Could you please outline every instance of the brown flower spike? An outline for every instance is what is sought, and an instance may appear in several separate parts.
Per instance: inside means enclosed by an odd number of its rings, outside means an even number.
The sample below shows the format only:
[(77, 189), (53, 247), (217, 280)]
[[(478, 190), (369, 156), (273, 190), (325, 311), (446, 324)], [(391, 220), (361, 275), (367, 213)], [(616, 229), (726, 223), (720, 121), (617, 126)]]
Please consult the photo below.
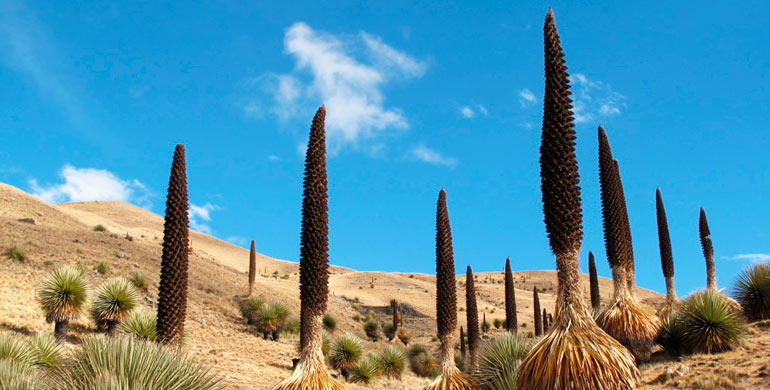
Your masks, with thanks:
[(717, 285), (715, 273), (714, 252), (712, 241), (710, 237), (711, 233), (708, 224), (704, 208), (701, 207), (699, 217), (699, 234), (704, 257), (706, 262), (707, 276), (707, 289), (717, 291)]
[(328, 294), (328, 208), (325, 131), (324, 126), (326, 110), (322, 105), (313, 119), (306, 153), (303, 192), (300, 253), (300, 296), (301, 304), (300, 323), (300, 340), (301, 352), (300, 359), (292, 375), (274, 388), (276, 390), (342, 390), (344, 386), (331, 377), (326, 368), (322, 348), (322, 318), (326, 310)]
[(533, 291), (533, 297), (534, 305), (533, 303), (534, 318), (535, 332), (535, 336), (540, 336), (543, 332), (543, 325), (541, 316), (540, 305), (539, 297), (537, 288), (535, 287)]
[(674, 269), (672, 249), (666, 214), (660, 188), (656, 188), (656, 210), (657, 226), (659, 242), (659, 250), (660, 254), (662, 271), (666, 282), (667, 300), (666, 306), (668, 307), (675, 304), (678, 300), (674, 284)]
[(622, 390), (635, 388), (640, 376), (632, 355), (621, 345), (596, 325), (584, 303), (579, 276), (578, 257), (582, 236), (582, 216), (578, 169), (575, 151), (575, 135), (566, 65), (555, 23), (553, 11), (549, 9), (544, 22), (545, 82), (544, 111), (540, 155), (542, 197), (546, 228), (551, 248), (556, 257), (558, 282), (556, 308), (553, 325), (521, 362), (516, 388), (531, 390)]
[(466, 311), (467, 339), (469, 358), (469, 366), (471, 370), (475, 369), (477, 362), (478, 350), (480, 338), (475, 286), (473, 274), (471, 266), (467, 266), (466, 279)]
[(506, 316), (505, 323), (505, 327), (509, 332), (517, 333), (517, 311), (516, 304), (514, 280), (511, 269), (510, 258), (507, 258), (506, 261), (504, 274), (505, 300), (505, 312)]
[(252, 239), (251, 243), (249, 259), (249, 296), (251, 297), (253, 294), (256, 272), (256, 258), (255, 241)]
[(589, 251), (589, 271), (590, 289), (591, 303), (593, 310), (598, 311), (601, 305), (600, 300), (600, 295), (598, 277), (596, 268), (595, 259), (593, 253)]
[(158, 297), (157, 318), (157, 342), (164, 344), (175, 344), (179, 342), (184, 329), (184, 322), (186, 317), (187, 297), (189, 234), (187, 181), (186, 176), (185, 150), (184, 145), (178, 144), (175, 149), (168, 188), (164, 225), (164, 235), (162, 248), (161, 271)]

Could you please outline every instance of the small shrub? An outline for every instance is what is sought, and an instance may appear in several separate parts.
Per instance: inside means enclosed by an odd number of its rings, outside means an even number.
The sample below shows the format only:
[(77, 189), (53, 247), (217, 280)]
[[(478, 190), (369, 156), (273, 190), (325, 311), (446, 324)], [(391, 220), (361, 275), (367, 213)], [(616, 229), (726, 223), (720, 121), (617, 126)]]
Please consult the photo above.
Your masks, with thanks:
[(375, 319), (369, 318), (364, 325), (364, 329), (366, 336), (371, 340), (376, 342), (379, 338), (378, 331), (379, 325)]
[(357, 322), (361, 322), (363, 319), (363, 317), (359, 314), (355, 314), (352, 318), (353, 320)]
[(750, 321), (756, 321), (770, 319), (770, 264), (766, 263), (761, 263), (750, 267), (744, 270), (740, 273), (733, 289), (733, 295), (740, 304), (744, 315)]
[(24, 263), (28, 261), (29, 259), (24, 249), (18, 246), (14, 245), (6, 250), (5, 255), (9, 258), (18, 262)]
[(62, 371), (57, 378), (62, 388), (73, 390), (108, 389), (135, 389), (152, 390), (171, 389), (208, 390), (224, 388), (219, 378), (210, 374), (208, 369), (187, 360), (184, 356), (154, 343), (128, 338), (109, 338), (101, 336), (87, 338), (74, 354), (69, 370)]
[(503, 321), (501, 320), (502, 319), (496, 318), (493, 322), (494, 327), (497, 329), (501, 328), (503, 324)]
[(437, 376), (439, 367), (435, 359), (431, 355), (427, 348), (420, 344), (415, 344), (408, 350), (408, 354), (411, 370), (418, 376), (431, 378)]
[(323, 321), (322, 319), (324, 329), (331, 333), (333, 333), (336, 329), (336, 319), (328, 313), (323, 316)]
[(46, 317), (46, 322), (56, 322), (55, 333), (58, 339), (62, 339), (66, 336), (70, 319), (77, 318), (85, 307), (88, 297), (90, 286), (82, 271), (73, 267), (61, 267), (51, 271), (41, 285), (38, 298)]
[(284, 331), (290, 334), (297, 334), (299, 331), (300, 327), (300, 323), (299, 319), (295, 318), (291, 318), (289, 319), (288, 319), (284, 327)]
[(118, 328), (120, 332), (142, 340), (155, 341), (156, 339), (156, 330), (157, 320), (156, 313), (151, 313), (139, 311), (133, 311), (121, 322)]
[(679, 317), (679, 312), (673, 312), (661, 317), (662, 326), (656, 342), (662, 346), (666, 352), (672, 356), (677, 357), (682, 355), (686, 352), (685, 350), (682, 331), (683, 331), (681, 321)]
[(346, 333), (338, 338), (331, 349), (329, 356), (329, 361), (332, 367), (339, 370), (346, 379), (349, 379), (350, 371), (358, 362), (362, 354), (362, 349), (361, 342), (357, 337), (350, 333)]
[(510, 333), (506, 333), (501, 336), (486, 343), (481, 350), (479, 357), (479, 367), (475, 374), (481, 386), (481, 390), (515, 390), (519, 365), (521, 361), (531, 348), (531, 342), (519, 335)]
[(265, 303), (261, 297), (257, 296), (254, 296), (242, 302), (240, 307), (242, 316), (246, 319), (248, 324), (254, 324), (255, 318), (257, 311), (263, 307)]
[(115, 328), (138, 304), (138, 293), (132, 283), (125, 279), (121, 278), (115, 278), (107, 281), (101, 285), (97, 291), (90, 311), (92, 318), (100, 330), (105, 330), (111, 335)]
[(387, 337), (389, 341), (392, 341), (396, 336), (396, 328), (392, 321), (387, 321), (382, 324), (383, 334)]
[(270, 336), (276, 342), (279, 338), (280, 333), (288, 318), (288, 311), (282, 302), (274, 302), (270, 304), (264, 305), (258, 309), (254, 315), (254, 324), (258, 332), (262, 333), (264, 339), (268, 339)]
[(405, 345), (403, 346), (407, 346), (411, 338), (411, 337), (404, 329), (400, 329), (398, 332), (398, 337), (400, 341)]
[(377, 357), (371, 354), (359, 361), (352, 369), (350, 373), (350, 382), (355, 383), (361, 383), (368, 384), (379, 375), (380, 371), (379, 363)]
[(733, 348), (739, 345), (744, 333), (744, 327), (741, 318), (729, 300), (720, 293), (712, 290), (706, 290), (694, 294), (685, 301), (681, 310), (682, 337), (686, 350), (694, 352), (704, 352), (708, 353), (721, 351)]
[(390, 378), (400, 379), (406, 362), (406, 357), (403, 349), (394, 345), (389, 345), (384, 349), (382, 350), (378, 356), (379, 364), (382, 374)]
[(141, 290), (147, 290), (148, 286), (148, 282), (143, 274), (139, 272), (135, 272), (132, 276), (131, 281), (133, 285), (137, 288)]
[(99, 224), (98, 223), (95, 227), (94, 225), (93, 231), (100, 232), (105, 232), (108, 230), (103, 225)]
[(108, 273), (109, 271), (109, 269), (106, 263), (102, 262), (99, 262), (95, 268), (94, 268), (98, 273), (103, 275)]

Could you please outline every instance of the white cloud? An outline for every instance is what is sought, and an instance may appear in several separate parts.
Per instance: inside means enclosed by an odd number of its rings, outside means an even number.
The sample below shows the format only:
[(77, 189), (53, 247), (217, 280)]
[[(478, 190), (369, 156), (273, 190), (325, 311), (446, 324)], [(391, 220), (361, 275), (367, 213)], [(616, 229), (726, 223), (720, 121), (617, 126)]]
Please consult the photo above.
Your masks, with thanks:
[(464, 106), (460, 108), (460, 114), (465, 118), (473, 118), (475, 115), (475, 111), (474, 113), (473, 109), (468, 106)]
[(576, 123), (584, 123), (621, 114), (626, 105), (626, 97), (623, 95), (614, 91), (611, 86), (600, 81), (590, 79), (582, 73), (576, 73), (569, 77), (573, 87), (573, 111)]
[(474, 107), (469, 106), (465, 106), (459, 107), (459, 112), (462, 117), (468, 119), (474, 118), (479, 114), (486, 116), (489, 114), (487, 108), (482, 105), (477, 105)]
[(445, 157), (439, 152), (430, 148), (421, 145), (413, 149), (411, 152), (412, 157), (424, 162), (426, 162), (435, 165), (440, 165), (452, 167), (456, 166), (458, 162), (457, 159), (450, 157)]
[(246, 248), (248, 244), (249, 246), (249, 241), (245, 237), (234, 235), (235, 236), (230, 236), (225, 239), (225, 241), (229, 242), (235, 245)]
[(770, 254), (758, 253), (752, 253), (750, 254), (740, 254), (730, 257), (723, 258), (727, 260), (740, 261), (745, 261), (747, 260), (756, 263), (766, 262), (770, 261)]
[[(394, 79), (420, 77), (426, 72), (427, 64), (384, 43), (380, 37), (364, 32), (354, 35), (336, 35), (314, 30), (305, 23), (297, 22), (288, 29), (284, 38), (284, 50), (295, 59), (295, 68), (291, 73), (278, 75), (270, 74), (258, 78), (270, 93), (273, 107), (272, 111), (284, 120), (295, 117), (305, 118), (308, 111), (316, 108), (320, 101), (327, 107), (326, 128), (331, 147), (338, 147), (344, 143), (356, 144), (359, 140), (369, 138), (387, 129), (401, 129), (410, 127), (400, 109), (385, 106), (385, 98), (382, 88)], [(257, 104), (249, 101), (244, 108), (248, 112), (256, 111)]]
[(124, 180), (107, 170), (90, 168), (79, 168), (66, 164), (61, 170), (59, 175), (65, 182), (46, 186), (41, 185), (34, 179), (29, 181), (34, 195), (50, 203), (92, 201), (120, 201), (136, 203), (143, 207), (148, 207), (148, 199), (151, 194), (145, 186), (136, 179)]
[(210, 214), (212, 211), (219, 210), (219, 206), (207, 202), (203, 205), (200, 206), (190, 203), (189, 208), (190, 227), (194, 230), (207, 234), (212, 234), (212, 229), (208, 223), (211, 222), (211, 218)]
[(519, 100), (520, 104), (522, 107), (526, 107), (537, 102), (537, 100), (535, 96), (529, 89), (525, 88), (525, 89), (519, 91)]
[(271, 155), (267, 156), (268, 161), (280, 161), (280, 157), (275, 155)]

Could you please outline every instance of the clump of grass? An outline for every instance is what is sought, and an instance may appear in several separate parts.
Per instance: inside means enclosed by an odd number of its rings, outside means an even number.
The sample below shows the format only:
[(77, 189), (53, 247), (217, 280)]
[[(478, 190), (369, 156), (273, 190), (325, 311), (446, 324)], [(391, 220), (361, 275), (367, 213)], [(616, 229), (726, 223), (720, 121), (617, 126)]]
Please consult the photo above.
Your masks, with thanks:
[(361, 383), (368, 384), (380, 374), (380, 367), (376, 356), (371, 354), (361, 360), (352, 368), (349, 380), (353, 383)]
[(242, 302), (240, 306), (242, 316), (246, 319), (248, 324), (254, 324), (256, 317), (257, 311), (261, 309), (265, 304), (264, 299), (259, 296), (254, 296)]
[(30, 350), (31, 362), (32, 364), (49, 370), (55, 368), (61, 363), (63, 356), (63, 349), (60, 343), (57, 342), (55, 338), (47, 334), (37, 334), (25, 340)]
[(281, 302), (274, 302), (269, 304), (263, 305), (254, 313), (254, 324), (256, 327), (258, 332), (262, 333), (264, 339), (272, 338), (275, 342), (278, 340), (283, 327), (288, 319), (288, 311), (285, 305)]
[(325, 313), (322, 320), (324, 329), (329, 332), (332, 333), (336, 330), (337, 322), (336, 324), (336, 319), (331, 315), (327, 313), (326, 315)]
[(121, 322), (118, 329), (123, 333), (140, 339), (151, 341), (156, 341), (156, 331), (157, 317), (155, 313), (151, 313), (139, 311), (133, 311)]
[(498, 329), (502, 327), (503, 326), (503, 322), (501, 319), (497, 318), (493, 320), (493, 324), (496, 329)]
[(388, 377), (393, 378), (400, 379), (401, 375), (406, 363), (406, 357), (403, 349), (394, 345), (389, 345), (378, 354), (379, 364), (382, 374)]
[(479, 360), (479, 366), (475, 375), (482, 390), (515, 390), (518, 376), (518, 369), (521, 361), (531, 348), (531, 342), (522, 335), (507, 333), (486, 343), (482, 349)]
[(28, 365), (33, 362), (33, 355), (30, 346), (20, 339), (9, 334), (0, 334), (0, 361), (6, 360), (22, 364)]
[(98, 225), (94, 226), (93, 231), (100, 232), (105, 232), (107, 231), (106, 227), (101, 224), (96, 224)]
[(411, 338), (411, 337), (404, 329), (400, 329), (398, 332), (398, 337), (400, 341), (405, 345), (403, 346), (407, 346)]
[(368, 318), (364, 325), (364, 330), (367, 337), (372, 341), (377, 341), (379, 338), (378, 332), (379, 324), (372, 318)]
[(28, 256), (23, 248), (19, 246), (15, 245), (9, 248), (5, 251), (5, 255), (9, 258), (18, 262), (23, 263), (29, 260)]
[(189, 361), (183, 356), (176, 353), (172, 350), (150, 342), (127, 338), (109, 338), (102, 336), (86, 338), (75, 353), (68, 370), (59, 373), (57, 380), (63, 388), (74, 390), (106, 389), (110, 388), (155, 390), (168, 389), (209, 390), (225, 388), (219, 378), (209, 373), (208, 369)]
[(345, 379), (349, 379), (350, 371), (359, 361), (363, 352), (361, 342), (357, 337), (350, 333), (346, 333), (335, 341), (334, 345), (331, 349), (329, 356), (329, 361), (332, 367), (339, 370)]
[(95, 267), (94, 269), (100, 274), (104, 275), (108, 273), (109, 273), (109, 268), (106, 263), (102, 262), (99, 262)]
[(148, 286), (148, 282), (143, 274), (139, 272), (135, 272), (132, 276), (131, 281), (136, 288), (142, 290), (147, 290)]
[(655, 341), (662, 346), (666, 352), (672, 356), (677, 357), (682, 355), (686, 352), (683, 339), (683, 334), (682, 323), (679, 317), (679, 312), (669, 312), (661, 317), (661, 321), (662, 323), (660, 333)]
[(744, 325), (732, 302), (727, 298), (717, 291), (709, 289), (693, 294), (685, 301), (680, 313), (680, 318), (682, 329), (682, 339), (686, 350), (694, 352), (704, 352), (709, 353), (722, 351), (734, 348), (740, 344), (744, 335)]
[(28, 364), (22, 363), (16, 361), (0, 359), (0, 389), (19, 390), (36, 390), (55, 389), (44, 378), (40, 371)]
[(383, 334), (387, 337), (389, 341), (392, 341), (396, 336), (396, 325), (391, 321), (387, 321), (382, 324)]
[(408, 351), (408, 356), (411, 370), (418, 376), (423, 377), (433, 378), (437, 376), (439, 372), (438, 364), (435, 358), (433, 357), (425, 346), (420, 344), (414, 344)]
[(770, 264), (766, 263), (762, 263), (751, 266), (740, 273), (733, 289), (733, 295), (741, 306), (744, 316), (750, 321), (757, 321), (770, 319)]

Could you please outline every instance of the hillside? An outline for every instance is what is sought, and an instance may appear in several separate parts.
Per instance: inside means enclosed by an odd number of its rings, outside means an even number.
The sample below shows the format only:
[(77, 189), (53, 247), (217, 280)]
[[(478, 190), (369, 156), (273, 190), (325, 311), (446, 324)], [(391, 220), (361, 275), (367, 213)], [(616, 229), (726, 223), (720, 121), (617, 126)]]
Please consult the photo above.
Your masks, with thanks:
[[(150, 289), (144, 295), (145, 310), (151, 310), (157, 297), (163, 218), (146, 210), (121, 202), (86, 202), (51, 205), (16, 188), (0, 183), (0, 251), (17, 244), (26, 251), (30, 261), (19, 263), (0, 255), (0, 330), (23, 333), (50, 332), (53, 326), (45, 323), (35, 300), (35, 290), (47, 271), (59, 265), (76, 264), (88, 270), (93, 286), (113, 276), (129, 277), (135, 272), (141, 272), (148, 278)], [(288, 375), (296, 348), (297, 336), (287, 335), (278, 342), (264, 341), (246, 326), (233, 302), (233, 297), (247, 290), (248, 250), (198, 232), (191, 232), (192, 254), (190, 258), (190, 275), (188, 317), (186, 325), (188, 353), (197, 361), (213, 366), (214, 371), (224, 376), (233, 389), (266, 388)], [(353, 319), (356, 314), (367, 309), (383, 309), (393, 297), (415, 309), (404, 317), (404, 326), (416, 342), (434, 345), (431, 341), (435, 327), (435, 289), (433, 275), (380, 272), (358, 272), (347, 268), (331, 266), (329, 311), (338, 321), (338, 332), (351, 331), (363, 338), (362, 324)], [(256, 291), (269, 301), (278, 300), (285, 302), (294, 317), (299, 313), (298, 286), (298, 264), (258, 254), (257, 267), (262, 276), (257, 278)], [(555, 271), (515, 271), (520, 328), (525, 332), (532, 330), (532, 288), (536, 286), (541, 290), (541, 305), (552, 313), (556, 281)], [(497, 318), (504, 318), (502, 273), (477, 273), (478, 306), (490, 322)], [(429, 382), (408, 373), (402, 381), (379, 380), (368, 388), (415, 389)], [(82, 317), (71, 326), (73, 343), (93, 332), (94, 327), (89, 318)], [(637, 293), (643, 301), (652, 306), (659, 304), (662, 297), (654, 292), (640, 288)], [(612, 290), (612, 280), (600, 278), (602, 299), (609, 300)], [(645, 375), (646, 380), (653, 381), (663, 369), (664, 363), (655, 363)], [(463, 289), (457, 291), (460, 324), (465, 321)], [(91, 270), (101, 261), (111, 268), (106, 276)], [(367, 351), (381, 349), (387, 342), (365, 342)], [(752, 341), (761, 346), (770, 344), (766, 338)], [(755, 372), (767, 372), (766, 367), (749, 366)], [(382, 321), (386, 318), (385, 310), (376, 310)], [(93, 231), (96, 225), (103, 225), (107, 231)], [(458, 286), (463, 287), (465, 276), (458, 277)], [(431, 257), (420, 261), (434, 262)], [(583, 275), (587, 291), (587, 275)], [(364, 388), (351, 385), (350, 389)]]

